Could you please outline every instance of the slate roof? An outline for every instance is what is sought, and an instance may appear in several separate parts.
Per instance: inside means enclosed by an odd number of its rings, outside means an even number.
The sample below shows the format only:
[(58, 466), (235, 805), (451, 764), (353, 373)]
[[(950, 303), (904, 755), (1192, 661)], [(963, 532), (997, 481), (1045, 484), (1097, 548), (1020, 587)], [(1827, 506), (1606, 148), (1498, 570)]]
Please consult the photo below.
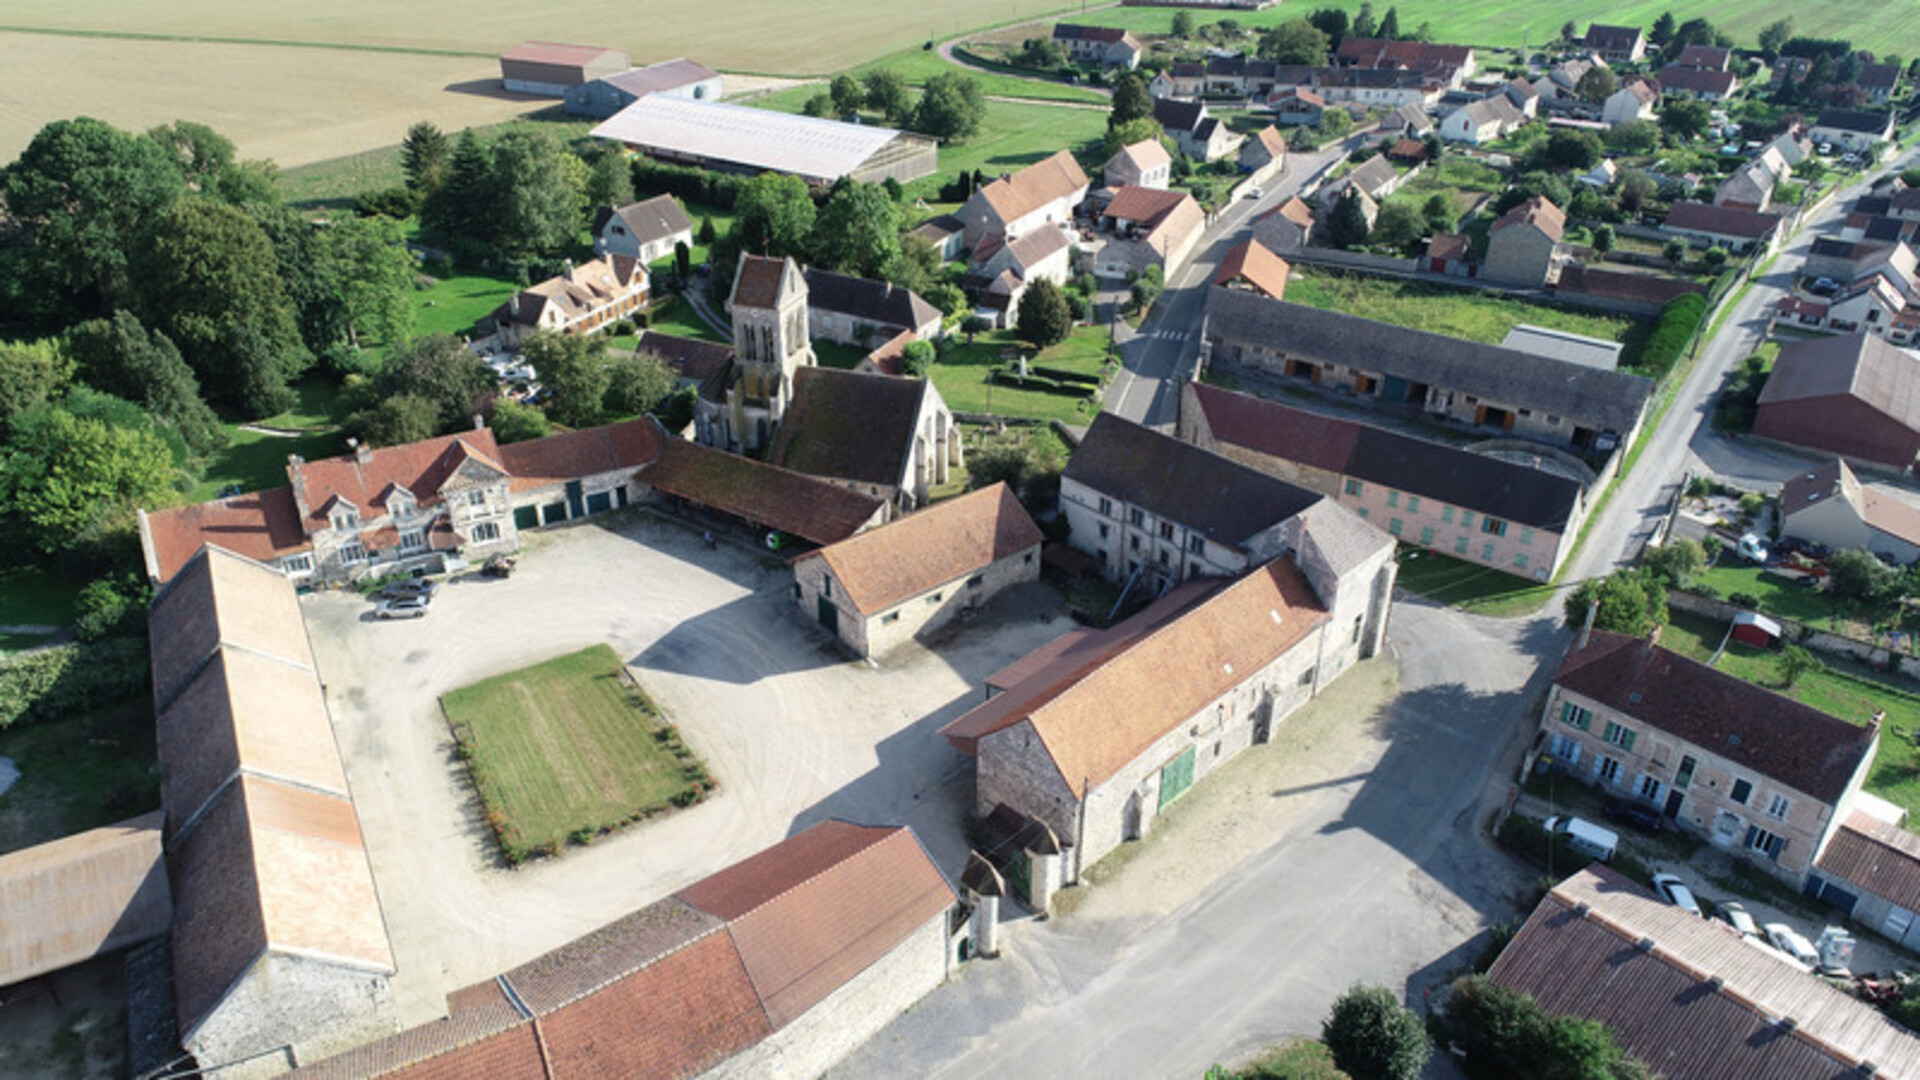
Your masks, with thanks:
[(1725, 759), (1830, 804), (1838, 802), (1874, 740), (1865, 715), (1850, 723), (1638, 638), (1594, 630), (1586, 648), (1571, 647), (1555, 674), (1554, 683)]
[(1487, 974), (1493, 983), (1529, 994), (1550, 1014), (1568, 1014), (1604, 1023), (1618, 1044), (1658, 1075), (1703, 1080), (1781, 1080), (1865, 1075), (1856, 1067), (1871, 1061), (1880, 1077), (1920, 1075), (1920, 1040), (1876, 1009), (1752, 946), (1723, 923), (1701, 919), (1663, 902), (1608, 867), (1595, 864), (1562, 882), (1540, 903)]
[(1053, 27), (1052, 36), (1053, 40), (1079, 40), (1100, 42), (1106, 44), (1117, 44), (1127, 37), (1128, 32), (1122, 28), (1064, 23), (1058, 23)]
[(1624, 434), (1637, 425), (1653, 386), (1646, 377), (1615, 371), (1602, 371), (1473, 342), (1391, 325), (1233, 290), (1213, 290), (1207, 301), (1208, 331), (1213, 338), (1249, 342), (1298, 356), (1342, 363), (1495, 401), (1509, 402)]
[(666, 240), (678, 234), (692, 232), (693, 225), (678, 201), (671, 194), (664, 194), (646, 200), (628, 204), (619, 208), (603, 207), (597, 213), (593, 228), (594, 233), (600, 233), (609, 219), (618, 216), (629, 232), (642, 244)]
[(364, 462), (353, 453), (288, 466), (296, 503), (304, 512), (303, 527), (309, 531), (325, 527), (335, 499), (342, 499), (356, 507), (364, 519), (385, 511), (388, 498), (398, 488), (404, 488), (421, 507), (433, 506), (440, 501), (439, 489), (461, 465), (472, 460), (496, 472), (505, 472), (492, 431), (482, 428), (390, 447), (372, 449)]
[(1401, 130), (1409, 130), (1417, 136), (1425, 134), (1433, 129), (1433, 121), (1422, 107), (1410, 104), (1399, 107), (1383, 121), (1383, 127)]
[(795, 373), (792, 399), (780, 423), (769, 457), (772, 465), (813, 476), (871, 485), (900, 486), (911, 450), (922, 400), (931, 388), (930, 380), (912, 380), (815, 366), (801, 368)]
[(829, 544), (853, 535), (870, 522), (884, 504), (878, 499), (836, 484), (680, 439), (667, 439), (659, 459), (642, 471), (638, 479), (652, 488), (761, 526), (794, 535), (815, 544)]
[(511, 488), (516, 491), (530, 490), (646, 465), (658, 458), (667, 437), (652, 417), (641, 417), (629, 421), (560, 433), (501, 447), (501, 459), (512, 475)]
[(1897, 86), (1903, 69), (1899, 64), (1860, 64), (1856, 81), (1861, 88), (1869, 90), (1891, 90)]
[(1763, 405), (1846, 395), (1854, 398), (1909, 427), (1920, 427), (1920, 360), (1871, 333), (1850, 334), (1790, 342), (1783, 346), (1758, 401)]
[(1186, 101), (1169, 98), (1155, 100), (1154, 107), (1154, 118), (1169, 132), (1192, 132), (1206, 116), (1205, 104), (1197, 101)]
[(1377, 199), (1381, 190), (1398, 178), (1398, 173), (1384, 155), (1377, 153), (1346, 174), (1329, 184), (1324, 190), (1329, 197), (1350, 185)]
[(1896, 824), (1879, 820), (1857, 810), (1852, 812), (1832, 835), (1817, 864), (1824, 873), (1842, 878), (1888, 901), (1911, 910), (1920, 910), (1920, 837)]
[(888, 282), (808, 268), (803, 275), (808, 289), (808, 303), (812, 309), (841, 314), (876, 326), (915, 330), (941, 318), (940, 312), (913, 290)]
[(1003, 223), (1011, 223), (1054, 201), (1065, 199), (1085, 190), (1090, 182), (1069, 150), (1061, 150), (1046, 158), (1009, 175), (996, 179), (980, 189), (978, 193), (992, 208)]
[(1814, 126), (1865, 134), (1879, 135), (1887, 129), (1891, 115), (1890, 111), (1828, 108), (1822, 110)]
[(1239, 547), (1263, 531), (1299, 513), (1318, 500), (1316, 494), (1104, 411), (1098, 415), (1068, 462), (1062, 477), (1180, 524), (1223, 546)]
[(1190, 387), (1211, 435), (1221, 443), (1392, 488), (1528, 526), (1561, 532), (1581, 499), (1581, 485), (1574, 479), (1346, 419), (1319, 414), (1196, 382)]
[(153, 561), (148, 571), (159, 583), (170, 579), (208, 542), (255, 560), (267, 561), (311, 547), (301, 523), (290, 487), (284, 486), (146, 514), (141, 528)]
[(1591, 48), (1610, 51), (1626, 51), (1631, 49), (1635, 42), (1642, 39), (1643, 33), (1640, 28), (1607, 25), (1592, 23), (1583, 40), (1585, 45)]
[(1682, 91), (1699, 94), (1714, 94), (1723, 96), (1731, 93), (1738, 85), (1738, 78), (1733, 72), (1722, 70), (1711, 70), (1667, 64), (1658, 71), (1657, 78), (1664, 91)]
[(601, 80), (638, 98), (653, 93), (672, 90), (721, 77), (717, 72), (699, 63), (682, 58), (675, 58), (607, 77)]
[(1303, 574), (1284, 556), (1246, 574), (1084, 674), (1025, 713), (1046, 754), (1069, 789), (1082, 798), (1204, 707), (1307, 638), (1328, 616)]
[(1005, 483), (1000, 483), (935, 505), (801, 557), (824, 559), (855, 608), (868, 617), (943, 585), (961, 580), (1021, 551), (1037, 547), (1044, 537)]
[(701, 384), (729, 368), (735, 358), (732, 344), (669, 334), (650, 329), (643, 332), (637, 344), (636, 353), (654, 355), (681, 377)]
[(162, 811), (155, 811), (143, 816), (0, 855), (0, 927), (0, 986), (10, 986), (167, 933), (173, 917), (162, 849)]
[(1228, 250), (1222, 259), (1213, 284), (1224, 286), (1243, 280), (1263, 294), (1276, 299), (1283, 298), (1290, 271), (1290, 264), (1257, 241), (1250, 239)]
[(1700, 68), (1716, 70), (1725, 70), (1731, 57), (1731, 50), (1723, 47), (1695, 44), (1691, 44), (1684, 47), (1676, 60), (1676, 65), (1687, 68)]

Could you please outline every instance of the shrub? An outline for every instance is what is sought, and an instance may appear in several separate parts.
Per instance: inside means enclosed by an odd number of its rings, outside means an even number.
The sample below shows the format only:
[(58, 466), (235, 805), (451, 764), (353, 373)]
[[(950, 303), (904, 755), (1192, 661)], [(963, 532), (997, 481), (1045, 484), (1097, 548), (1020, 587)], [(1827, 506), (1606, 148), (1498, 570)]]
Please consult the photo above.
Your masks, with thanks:
[(1662, 309), (1641, 352), (1637, 366), (1656, 379), (1664, 377), (1674, 366), (1691, 343), (1706, 314), (1706, 300), (1697, 294), (1686, 294), (1668, 302)]
[(1323, 1038), (1337, 1066), (1356, 1080), (1411, 1080), (1422, 1071), (1433, 1050), (1417, 1016), (1386, 988), (1355, 985), (1337, 999), (1328, 1018), (1323, 1023)]
[(143, 638), (117, 637), (90, 642), (59, 646), (17, 656), (0, 662), (0, 730), (24, 722), (49, 719), (127, 699), (148, 689), (148, 648)]

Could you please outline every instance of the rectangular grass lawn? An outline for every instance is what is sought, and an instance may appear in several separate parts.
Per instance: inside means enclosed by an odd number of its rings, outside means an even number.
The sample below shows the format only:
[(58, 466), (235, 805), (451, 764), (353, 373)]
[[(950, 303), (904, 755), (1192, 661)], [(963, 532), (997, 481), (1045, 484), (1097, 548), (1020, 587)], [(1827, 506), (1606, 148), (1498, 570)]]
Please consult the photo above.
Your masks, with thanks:
[[(1423, 283), (1319, 272), (1295, 268), (1287, 284), (1287, 301), (1458, 338), (1498, 345), (1515, 325), (1529, 324), (1616, 342), (1626, 342), (1636, 320), (1556, 308), (1469, 289), (1457, 289)], [(1627, 365), (1634, 361), (1634, 346), (1630, 343), (1622, 358)]]
[[(1090, 384), (1086, 393), (1053, 392), (990, 383), (991, 369), (1013, 363), (1001, 358), (1002, 352), (1019, 344), (1012, 331), (995, 331), (976, 336), (974, 343), (952, 346), (933, 367), (931, 376), (943, 399), (956, 412), (1034, 419), (1057, 419), (1070, 424), (1090, 424), (1097, 409), (1097, 395)], [(1104, 327), (1078, 327), (1068, 339), (1040, 353), (1030, 364), (1063, 369), (1086, 375), (1098, 375), (1104, 362), (1109, 330)]]
[(697, 800), (713, 785), (705, 770), (642, 692), (630, 682), (618, 657), (609, 646), (599, 645), (455, 690), (440, 699), (507, 860), (515, 863), (534, 853), (556, 853), (567, 841), (586, 842), (600, 832)]

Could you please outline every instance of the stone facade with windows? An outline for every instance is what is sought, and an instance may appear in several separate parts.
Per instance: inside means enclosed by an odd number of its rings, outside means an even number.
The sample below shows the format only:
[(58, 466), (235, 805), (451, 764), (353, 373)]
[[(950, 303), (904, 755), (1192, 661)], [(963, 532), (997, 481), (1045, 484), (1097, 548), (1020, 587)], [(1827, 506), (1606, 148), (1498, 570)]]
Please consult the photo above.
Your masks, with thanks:
[(1856, 723), (1826, 714), (1659, 647), (1658, 642), (1595, 631), (1583, 635), (1560, 664), (1541, 722), (1539, 749), (1554, 768), (1610, 792), (1651, 804), (1682, 828), (1793, 883), (1801, 882), (1856, 799), (1878, 744), (1880, 717), (1860, 717)]

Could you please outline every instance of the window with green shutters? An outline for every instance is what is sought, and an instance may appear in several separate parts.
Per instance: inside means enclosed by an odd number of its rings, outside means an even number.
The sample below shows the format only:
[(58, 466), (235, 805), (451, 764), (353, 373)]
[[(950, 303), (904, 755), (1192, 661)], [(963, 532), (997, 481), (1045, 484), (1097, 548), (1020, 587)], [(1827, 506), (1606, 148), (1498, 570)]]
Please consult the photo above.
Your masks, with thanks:
[(1441, 518), (1443, 523), (1452, 523), (1455, 515), (1455, 508), (1449, 504), (1443, 507)]
[(1627, 751), (1632, 751), (1636, 733), (1630, 729), (1612, 721), (1607, 721), (1604, 731), (1604, 740)]
[(1363, 492), (1363, 484), (1360, 480), (1354, 479), (1347, 479), (1345, 486), (1345, 493), (1350, 496), (1360, 496)]
[(1390, 519), (1388, 532), (1395, 537), (1399, 537), (1403, 530), (1403, 521), (1398, 517)]
[(1560, 716), (1561, 721), (1583, 730), (1589, 730), (1592, 715), (1590, 711), (1571, 702), (1563, 701)]
[(1419, 542), (1423, 546), (1431, 547), (1434, 541), (1435, 533), (1434, 527), (1426, 526), (1421, 529)]
[(1474, 525), (1475, 517), (1474, 512), (1463, 510), (1460, 517), (1460, 523), (1463, 528), (1470, 528)]
[(1528, 545), (1532, 544), (1534, 537), (1534, 529), (1530, 527), (1523, 527), (1520, 532), (1519, 537), (1519, 542), (1524, 545)]
[(1396, 490), (1389, 490), (1386, 499), (1387, 506), (1391, 508), (1398, 508), (1400, 500), (1400, 493)]
[(1421, 503), (1421, 499), (1419, 496), (1409, 495), (1406, 502), (1406, 510), (1410, 513), (1418, 513)]

